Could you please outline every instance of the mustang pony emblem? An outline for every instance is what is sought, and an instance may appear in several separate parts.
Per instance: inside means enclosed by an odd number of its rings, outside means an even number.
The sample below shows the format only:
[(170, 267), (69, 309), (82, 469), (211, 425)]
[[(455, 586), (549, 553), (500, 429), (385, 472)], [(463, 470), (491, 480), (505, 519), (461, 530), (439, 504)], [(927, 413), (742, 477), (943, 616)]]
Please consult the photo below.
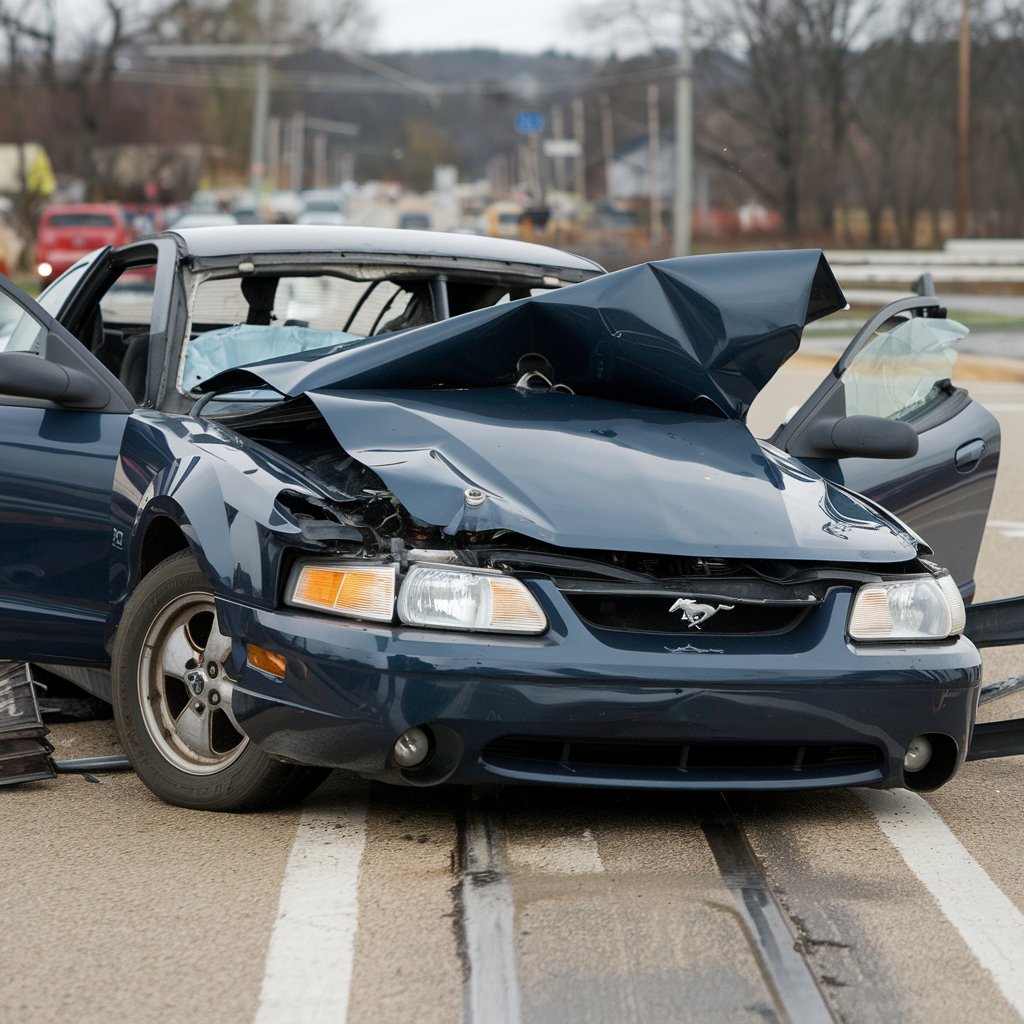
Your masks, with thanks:
[(681, 611), (684, 619), (688, 626), (700, 629), (701, 623), (705, 622), (719, 611), (733, 610), (734, 606), (730, 605), (722, 605), (714, 606), (691, 599), (680, 598), (670, 607), (669, 612)]

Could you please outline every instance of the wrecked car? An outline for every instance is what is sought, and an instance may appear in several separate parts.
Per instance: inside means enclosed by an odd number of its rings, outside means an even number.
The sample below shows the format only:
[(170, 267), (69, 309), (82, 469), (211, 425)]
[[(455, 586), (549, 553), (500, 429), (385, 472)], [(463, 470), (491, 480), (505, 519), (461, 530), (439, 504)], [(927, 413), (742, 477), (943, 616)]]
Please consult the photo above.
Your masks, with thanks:
[(790, 788), (856, 785), (939, 787), (967, 756), (981, 681), (980, 654), (965, 634), (965, 608), (999, 459), (997, 422), (948, 377), (960, 329), (929, 295), (899, 301), (865, 324), (825, 382), (768, 442), (755, 439), (744, 422), (752, 400), (798, 346), (804, 324), (847, 306), (819, 250), (687, 257), (609, 273), (581, 258), (521, 242), (405, 231), (260, 226), (171, 232), (81, 261), (35, 303), (0, 281), (4, 350), (0, 354), (0, 466), (4, 475), (1, 658), (58, 667), (113, 705), (121, 742), (143, 782), (162, 799), (197, 809), (244, 810), (281, 804), (310, 792), (332, 768), (411, 787), (488, 781), (655, 788)]

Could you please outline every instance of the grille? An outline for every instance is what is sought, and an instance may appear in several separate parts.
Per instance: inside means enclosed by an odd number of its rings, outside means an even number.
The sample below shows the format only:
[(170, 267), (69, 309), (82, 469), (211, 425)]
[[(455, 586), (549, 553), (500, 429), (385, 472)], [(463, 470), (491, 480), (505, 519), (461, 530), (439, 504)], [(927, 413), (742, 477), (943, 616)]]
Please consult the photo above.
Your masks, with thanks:
[(483, 760), (493, 766), (537, 772), (570, 769), (585, 774), (588, 769), (625, 769), (635, 772), (676, 770), (680, 773), (720, 777), (731, 772), (744, 773), (762, 771), (768, 774), (821, 773), (828, 770), (869, 771), (882, 766), (881, 752), (877, 748), (863, 744), (775, 744), (687, 743), (678, 741), (634, 743), (511, 736), (504, 736), (491, 741), (482, 752)]
[(710, 600), (701, 603), (721, 610), (696, 625), (689, 625), (681, 610), (670, 611), (677, 599), (671, 595), (622, 595), (568, 594), (564, 595), (582, 620), (601, 628), (638, 632), (698, 635), (726, 635), (730, 634), (759, 635), (781, 633), (793, 628), (809, 610), (806, 606), (787, 606), (739, 603)]

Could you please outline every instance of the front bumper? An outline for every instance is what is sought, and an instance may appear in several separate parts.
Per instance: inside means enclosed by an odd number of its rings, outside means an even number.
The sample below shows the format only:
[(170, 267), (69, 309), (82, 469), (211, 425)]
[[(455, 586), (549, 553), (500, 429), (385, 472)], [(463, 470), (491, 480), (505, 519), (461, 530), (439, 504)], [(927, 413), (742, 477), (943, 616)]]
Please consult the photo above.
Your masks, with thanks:
[[(938, 785), (962, 764), (970, 737), (981, 679), (980, 655), (966, 638), (935, 645), (852, 646), (844, 638), (851, 594), (836, 588), (821, 606), (785, 634), (756, 636), (668, 635), (603, 630), (581, 623), (552, 584), (532, 582), (553, 627), (541, 638), (514, 638), (365, 625), (291, 611), (266, 611), (218, 599), (224, 633), (284, 654), (288, 665), (284, 680), (266, 674), (245, 662), (245, 643), (236, 643), (232, 708), (241, 727), (261, 749), (286, 760), (337, 767), (384, 781), (408, 784), (523, 782), (675, 789), (789, 789), (849, 785), (904, 785), (903, 760), (910, 741), (921, 733), (937, 738), (946, 760)], [(412, 726), (425, 727), (433, 738), (431, 758), (421, 768), (401, 770), (390, 756), (396, 739)]]

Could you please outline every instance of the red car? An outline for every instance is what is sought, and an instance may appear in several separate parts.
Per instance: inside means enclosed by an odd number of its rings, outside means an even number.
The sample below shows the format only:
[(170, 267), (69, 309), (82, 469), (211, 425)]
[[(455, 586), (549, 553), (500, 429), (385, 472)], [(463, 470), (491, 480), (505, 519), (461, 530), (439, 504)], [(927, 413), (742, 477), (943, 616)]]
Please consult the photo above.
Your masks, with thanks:
[(132, 241), (135, 235), (128, 213), (121, 205), (114, 203), (82, 203), (78, 204), (53, 204), (44, 208), (39, 221), (36, 246), (36, 271), (44, 286), (61, 274), (85, 254), (104, 246), (120, 246)]

